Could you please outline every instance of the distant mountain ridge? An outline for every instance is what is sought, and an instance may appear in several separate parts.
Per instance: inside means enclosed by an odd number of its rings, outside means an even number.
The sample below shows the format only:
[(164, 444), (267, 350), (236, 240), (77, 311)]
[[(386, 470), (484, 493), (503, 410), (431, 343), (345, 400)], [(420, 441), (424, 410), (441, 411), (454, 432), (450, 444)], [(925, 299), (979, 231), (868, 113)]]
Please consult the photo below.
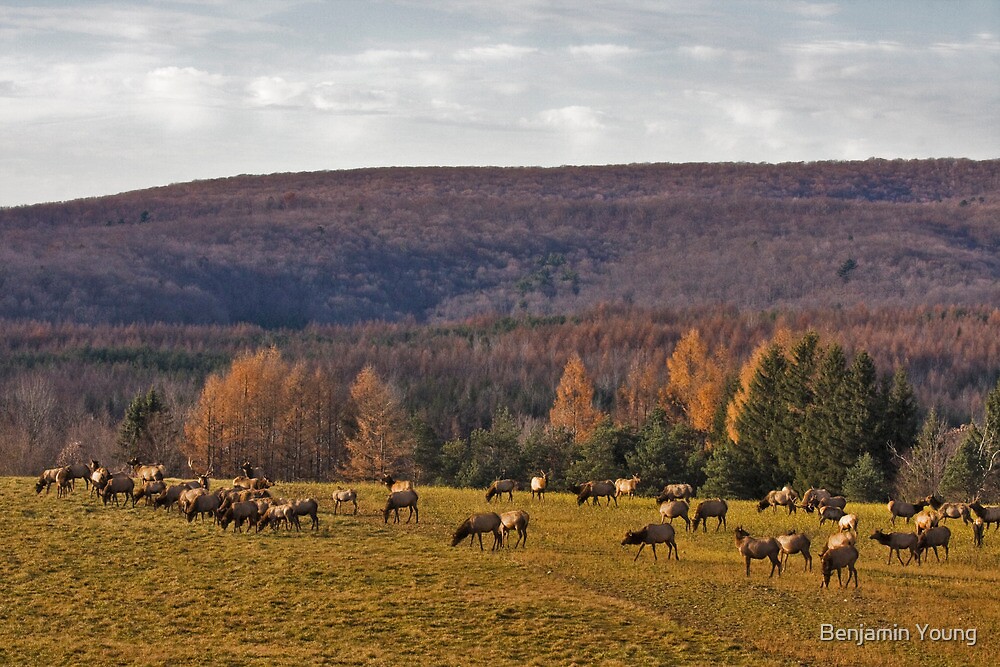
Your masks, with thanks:
[(299, 327), (309, 323), (349, 323), (368, 320), (454, 320), (482, 314), (544, 314), (581, 312), (601, 303), (625, 302), (654, 308), (728, 304), (744, 309), (987, 304), (1000, 302), (1000, 161), (938, 159), (780, 164), (665, 164), (554, 168), (393, 168), (238, 177), (173, 185), (104, 197), (0, 210), (0, 318), (90, 323), (164, 322), (194, 324), (249, 322), (267, 327)]

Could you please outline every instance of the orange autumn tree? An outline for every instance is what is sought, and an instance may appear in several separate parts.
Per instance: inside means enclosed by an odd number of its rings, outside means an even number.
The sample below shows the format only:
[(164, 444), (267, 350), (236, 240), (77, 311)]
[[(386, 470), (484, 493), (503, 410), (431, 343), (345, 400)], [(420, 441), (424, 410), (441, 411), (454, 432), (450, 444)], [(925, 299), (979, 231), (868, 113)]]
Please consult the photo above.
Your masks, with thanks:
[(367, 365), (357, 375), (350, 389), (356, 431), (347, 438), (346, 445), (349, 456), (346, 467), (347, 474), (359, 478), (373, 479), (381, 473), (389, 472), (395, 476), (410, 473), (414, 443), (406, 427), (406, 414), (395, 388), (381, 379), (371, 365)]
[(663, 365), (662, 359), (654, 361), (643, 355), (631, 362), (626, 378), (619, 388), (615, 414), (615, 422), (620, 426), (625, 426), (637, 429), (643, 425), (657, 403), (658, 391), (660, 384), (660, 374), (657, 369)]
[(660, 404), (666, 409), (677, 407), (692, 428), (705, 432), (710, 430), (725, 390), (725, 378), (729, 362), (727, 354), (721, 347), (711, 354), (698, 329), (691, 329), (680, 340), (666, 363), (669, 375), (668, 383), (660, 392)]
[(550, 425), (554, 428), (563, 429), (572, 434), (575, 442), (579, 443), (586, 440), (603, 418), (603, 414), (593, 406), (594, 386), (579, 355), (574, 353), (567, 362), (561, 379), (557, 388), (555, 401), (550, 411)]

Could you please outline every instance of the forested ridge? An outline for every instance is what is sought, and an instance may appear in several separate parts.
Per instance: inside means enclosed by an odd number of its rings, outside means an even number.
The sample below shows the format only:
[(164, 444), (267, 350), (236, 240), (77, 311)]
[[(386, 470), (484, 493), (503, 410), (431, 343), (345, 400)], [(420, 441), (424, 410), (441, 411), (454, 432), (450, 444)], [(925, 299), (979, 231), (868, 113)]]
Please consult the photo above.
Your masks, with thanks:
[[(57, 459), (89, 454), (113, 460), (136, 453), (181, 467), (187, 455), (229, 471), (249, 456), (285, 477), (332, 478), (390, 466), (442, 483), (471, 485), (548, 466), (559, 476), (618, 475), (642, 467), (649, 488), (662, 481), (688, 481), (725, 495), (754, 495), (768, 484), (794, 480), (843, 487), (848, 470), (873, 466), (886, 488), (939, 490), (944, 462), (969, 451), (948, 429), (983, 421), (1000, 372), (998, 161), (869, 161), (859, 163), (662, 165), (545, 169), (380, 169), (235, 178), (175, 185), (95, 199), (0, 210), (0, 429), (4, 472), (33, 472)], [(365, 401), (396, 406), (382, 428), (377, 458), (362, 436)], [(740, 420), (756, 406), (750, 387), (760, 372), (777, 377), (766, 400), (788, 411)], [(941, 453), (942, 462), (932, 473), (907, 474), (922, 441)], [(561, 422), (571, 367), (583, 392), (569, 412), (587, 419)], [(780, 463), (760, 443), (780, 441)], [(837, 454), (809, 453), (821, 440)], [(790, 429), (787, 415), (810, 415)]]

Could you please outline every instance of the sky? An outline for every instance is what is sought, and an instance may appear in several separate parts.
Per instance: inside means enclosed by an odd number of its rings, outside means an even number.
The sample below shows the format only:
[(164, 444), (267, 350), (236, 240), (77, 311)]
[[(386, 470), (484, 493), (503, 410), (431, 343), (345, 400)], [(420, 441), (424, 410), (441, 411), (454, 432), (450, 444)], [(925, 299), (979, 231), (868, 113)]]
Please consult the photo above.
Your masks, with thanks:
[(0, 206), (67, 200), (193, 180), (237, 175), (393, 166), (459, 165), (544, 166), (665, 162), (770, 162), (945, 157), (1000, 158), (1000, 2), (984, 1), (574, 0), (216, 0), (140, 2), (0, 1)]

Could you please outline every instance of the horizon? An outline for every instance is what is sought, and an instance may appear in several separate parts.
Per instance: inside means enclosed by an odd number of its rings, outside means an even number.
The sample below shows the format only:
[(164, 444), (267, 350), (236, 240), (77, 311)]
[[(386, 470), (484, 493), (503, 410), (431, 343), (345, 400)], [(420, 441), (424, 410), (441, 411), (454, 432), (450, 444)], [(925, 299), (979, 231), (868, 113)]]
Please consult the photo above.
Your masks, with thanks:
[(174, 184), (237, 177), (375, 168), (604, 166), (640, 164), (845, 162), (872, 159), (995, 159), (1000, 156), (1000, 135), (992, 112), (1000, 103), (1000, 3), (917, 2), (898, 12), (896, 3), (778, 2), (756, 0), (720, 7), (712, 3), (602, 2), (579, 8), (569, 1), (520, 0), (502, 8), (484, 0), (453, 0), (428, 6), (406, 0), (319, 2), (169, 2), (150, 7), (129, 2), (92, 4), (68, 0), (39, 6), (18, 2), (0, 5), (0, 117), (6, 130), (0, 138), (0, 208), (99, 197)]

